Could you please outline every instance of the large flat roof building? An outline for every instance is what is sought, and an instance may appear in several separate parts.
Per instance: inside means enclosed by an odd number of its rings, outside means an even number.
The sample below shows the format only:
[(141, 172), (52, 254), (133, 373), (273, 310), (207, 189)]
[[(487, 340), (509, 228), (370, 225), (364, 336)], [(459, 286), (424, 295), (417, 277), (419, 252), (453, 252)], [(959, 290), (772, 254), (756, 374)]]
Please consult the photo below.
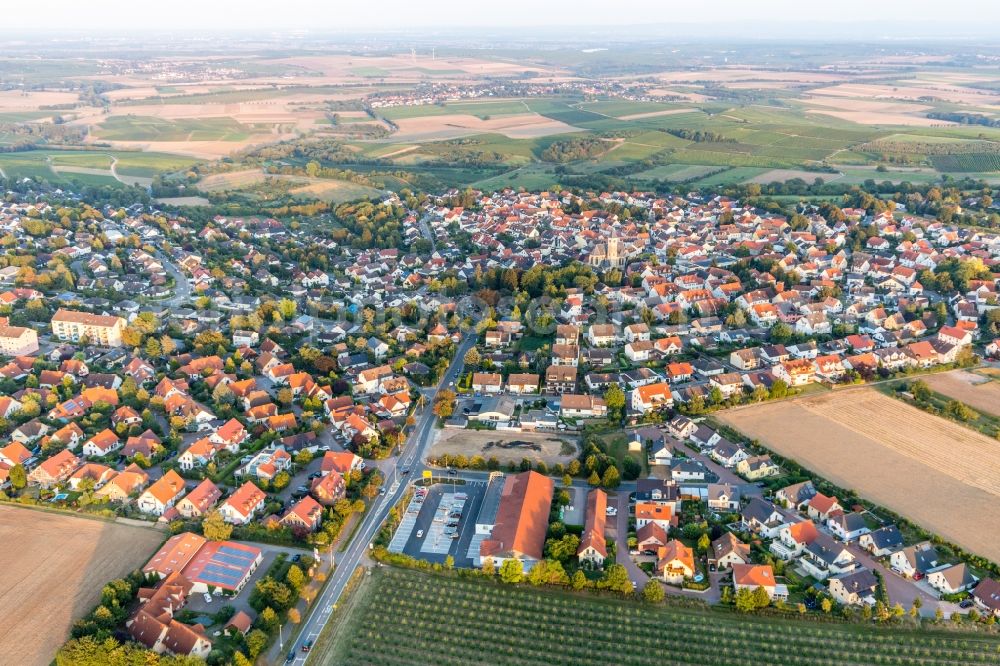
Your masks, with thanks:
[(205, 537), (188, 532), (172, 536), (147, 563), (143, 568), (143, 573), (154, 573), (164, 578), (175, 572), (180, 573), (193, 584), (193, 591), (197, 593), (206, 592), (210, 586), (236, 594), (244, 587), (262, 560), (262, 550), (246, 544), (229, 541), (208, 541)]
[(495, 523), (490, 536), (480, 544), (479, 564), (490, 558), (498, 568), (507, 559), (519, 559), (525, 571), (530, 570), (543, 556), (544, 542), (548, 527), (548, 521), (555, 484), (552, 479), (532, 471), (507, 476), (502, 490)]
[(122, 317), (103, 315), (98, 315), (60, 308), (53, 317), (51, 321), (52, 332), (59, 339), (77, 342), (85, 338), (91, 343), (111, 347), (117, 347), (123, 344), (121, 335), (126, 323)]

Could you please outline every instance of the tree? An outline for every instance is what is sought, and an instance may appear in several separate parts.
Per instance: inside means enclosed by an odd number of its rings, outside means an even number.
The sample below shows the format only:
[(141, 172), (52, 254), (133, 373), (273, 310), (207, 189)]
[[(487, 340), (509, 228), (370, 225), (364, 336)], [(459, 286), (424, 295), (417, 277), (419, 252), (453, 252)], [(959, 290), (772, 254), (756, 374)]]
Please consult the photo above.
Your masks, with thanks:
[(784, 380), (778, 379), (772, 385), (770, 392), (771, 397), (774, 399), (780, 399), (786, 397), (788, 388), (787, 384)]
[(924, 380), (917, 380), (910, 384), (910, 392), (916, 401), (925, 403), (929, 401), (932, 395), (930, 388)]
[(499, 571), (500, 578), (504, 583), (513, 584), (519, 583), (523, 578), (523, 567), (521, 561), (515, 558), (505, 559), (501, 565)]
[(294, 564), (289, 569), (284, 580), (296, 593), (300, 592), (305, 585), (307, 581), (306, 577), (301, 568)]
[(771, 327), (769, 334), (769, 337), (772, 342), (779, 343), (783, 343), (789, 341), (792, 336), (792, 330), (790, 326), (782, 322), (780, 322)]
[(756, 608), (766, 608), (770, 603), (770, 598), (765, 588), (758, 586), (753, 592), (753, 600)]
[(296, 316), (297, 306), (295, 302), (289, 299), (282, 299), (278, 305), (278, 311), (283, 319), (286, 321), (290, 321)]
[(711, 544), (711, 542), (708, 533), (703, 533), (699, 538), (697, 543), (697, 547), (700, 552), (707, 552)]
[(560, 539), (552, 538), (548, 539), (545, 543), (546, 556), (554, 560), (562, 562), (566, 562), (576, 555), (580, 542), (579, 536), (572, 534), (565, 534)]
[(735, 595), (734, 602), (736, 610), (744, 613), (751, 612), (757, 608), (753, 597), (753, 591), (748, 588), (740, 588)]
[(11, 468), (9, 474), (9, 480), (12, 487), (15, 491), (19, 491), (27, 485), (27, 475), (24, 467), (22, 464), (18, 463)]
[(214, 541), (224, 541), (229, 539), (232, 533), (232, 526), (225, 522), (221, 514), (218, 510), (213, 510), (206, 515), (202, 523), (202, 527), (203, 535), (207, 538)]
[(575, 571), (571, 579), (571, 585), (574, 590), (581, 590), (586, 587), (588, 582), (586, 576), (582, 570), (578, 569), (579, 570)]
[(624, 411), (626, 403), (625, 395), (622, 389), (617, 384), (613, 384), (605, 391), (604, 398), (609, 413), (614, 415), (616, 418), (620, 418)]
[(436, 397), (434, 402), (433, 411), (436, 416), (441, 419), (446, 419), (450, 417), (454, 414), (456, 395), (454, 391), (445, 389), (439, 392)]
[(466, 366), (473, 367), (478, 367), (481, 361), (480, 355), (478, 351), (475, 347), (471, 347), (465, 355), (463, 360)]
[(606, 589), (617, 592), (623, 595), (627, 595), (633, 593), (633, 587), (626, 568), (623, 565), (615, 563), (607, 567), (603, 578), (601, 579), (600, 586)]
[(606, 488), (617, 488), (620, 483), (620, 475), (617, 468), (613, 464), (606, 469), (600, 484)]
[(642, 593), (643, 600), (649, 603), (660, 603), (664, 600), (665, 596), (664, 590), (658, 581), (651, 579), (644, 585)]
[(593, 470), (588, 478), (588, 484), (594, 487), (600, 486), (601, 482), (601, 477), (598, 475), (596, 470)]
[(248, 633), (245, 639), (246, 646), (250, 659), (255, 659), (263, 650), (266, 647), (268, 640), (267, 634), (260, 629), (254, 629)]
[(824, 613), (828, 614), (832, 611), (833, 605), (832, 600), (828, 598), (824, 597), (820, 603), (821, 608)]
[(145, 349), (146, 355), (152, 358), (159, 358), (162, 354), (162, 347), (160, 343), (156, 338), (151, 337), (147, 339)]
[(268, 606), (263, 609), (258, 617), (257, 624), (265, 631), (269, 633), (274, 631), (277, 629), (279, 620), (274, 609)]

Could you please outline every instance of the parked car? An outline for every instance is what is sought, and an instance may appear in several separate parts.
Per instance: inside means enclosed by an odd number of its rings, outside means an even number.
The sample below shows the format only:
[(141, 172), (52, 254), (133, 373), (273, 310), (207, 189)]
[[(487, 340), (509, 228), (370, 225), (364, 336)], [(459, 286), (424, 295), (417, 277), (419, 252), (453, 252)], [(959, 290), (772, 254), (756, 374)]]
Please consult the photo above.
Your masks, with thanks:
[(959, 607), (963, 609), (966, 609), (972, 607), (974, 602), (970, 599), (964, 599), (959, 603)]
[(424, 529), (423, 531), (422, 529), (417, 531), (416, 536), (419, 540), (419, 538), (423, 538), (424, 534)]
[(212, 595), (207, 592), (203, 594), (203, 597), (206, 603), (212, 603)]
[(613, 506), (608, 506), (606, 509), (606, 515), (611, 516), (616, 516), (617, 514), (617, 508)]

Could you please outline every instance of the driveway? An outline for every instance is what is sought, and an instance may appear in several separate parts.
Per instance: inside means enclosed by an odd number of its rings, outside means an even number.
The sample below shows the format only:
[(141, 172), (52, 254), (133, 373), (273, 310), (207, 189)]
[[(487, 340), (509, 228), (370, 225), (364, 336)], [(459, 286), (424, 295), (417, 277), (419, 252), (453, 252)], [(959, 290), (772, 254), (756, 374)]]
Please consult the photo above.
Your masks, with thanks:
[[(627, 540), (628, 534), (629, 510), (628, 491), (619, 491), (616, 498), (609, 498), (609, 505), (615, 506), (618, 510), (617, 515), (612, 523), (613, 537), (616, 543), (616, 563), (623, 565), (628, 572), (629, 577), (635, 584), (636, 589), (639, 593), (651, 577), (634, 561), (629, 553)], [(661, 583), (666, 594), (701, 599), (709, 603), (717, 603), (720, 599), (720, 590), (718, 584), (721, 574), (711, 574), (710, 579), (712, 583), (711, 587), (705, 591), (688, 590)]]
[(922, 604), (920, 611), (923, 617), (933, 617), (937, 608), (941, 609), (945, 617), (949, 617), (953, 613), (962, 611), (957, 604), (939, 600), (936, 595), (928, 591), (925, 586), (897, 574), (882, 564), (855, 542), (850, 542), (848, 548), (862, 566), (881, 573), (889, 599), (891, 605), (898, 603), (908, 610), (916, 597), (920, 597)]

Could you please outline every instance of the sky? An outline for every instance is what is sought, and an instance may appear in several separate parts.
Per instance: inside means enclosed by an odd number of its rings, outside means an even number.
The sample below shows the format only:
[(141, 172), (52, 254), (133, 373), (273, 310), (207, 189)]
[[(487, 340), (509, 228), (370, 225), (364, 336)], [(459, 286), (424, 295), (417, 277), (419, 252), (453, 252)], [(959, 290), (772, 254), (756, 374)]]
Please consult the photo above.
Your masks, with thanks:
[(745, 31), (748, 37), (826, 33), (848, 37), (874, 30), (898, 37), (942, 32), (1000, 37), (1000, 0), (951, 0), (944, 5), (938, 0), (686, 0), (421, 0), (166, 0), (159, 2), (128, 0), (44, 0), (5, 3), (0, 33), (52, 31), (63, 32), (99, 31), (122, 32), (169, 30), (254, 31), (305, 29), (311, 31), (404, 31), (469, 27), (483, 29), (521, 26), (538, 30), (586, 26), (661, 26), (701, 32), (721, 23)]

